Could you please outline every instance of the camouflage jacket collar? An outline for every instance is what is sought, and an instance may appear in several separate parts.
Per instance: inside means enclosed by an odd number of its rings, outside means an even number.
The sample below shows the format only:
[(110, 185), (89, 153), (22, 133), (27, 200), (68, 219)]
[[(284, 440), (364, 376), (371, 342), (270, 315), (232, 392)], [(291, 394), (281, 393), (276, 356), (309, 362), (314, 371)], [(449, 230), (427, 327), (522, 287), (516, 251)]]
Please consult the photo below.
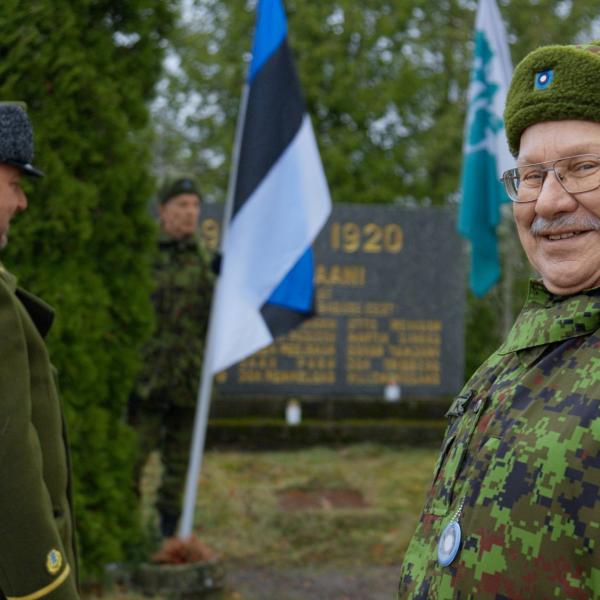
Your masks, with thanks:
[(162, 247), (175, 247), (181, 249), (191, 248), (196, 249), (200, 246), (199, 241), (195, 235), (186, 236), (182, 238), (174, 238), (161, 230), (158, 237), (158, 244)]
[(590, 289), (571, 296), (559, 296), (549, 293), (541, 282), (531, 280), (527, 300), (504, 344), (499, 350), (499, 354), (503, 355), (591, 333), (600, 327), (600, 287)]

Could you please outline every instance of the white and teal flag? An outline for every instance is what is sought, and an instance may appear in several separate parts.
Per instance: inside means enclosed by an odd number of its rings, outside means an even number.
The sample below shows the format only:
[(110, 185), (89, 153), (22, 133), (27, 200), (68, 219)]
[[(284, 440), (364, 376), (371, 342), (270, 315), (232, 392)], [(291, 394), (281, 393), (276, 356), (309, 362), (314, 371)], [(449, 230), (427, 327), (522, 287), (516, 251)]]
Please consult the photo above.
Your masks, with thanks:
[(464, 139), (460, 205), (458, 225), (459, 232), (471, 241), (471, 261), (470, 286), (474, 293), (481, 298), (500, 278), (500, 264), (497, 244), (496, 229), (500, 219), (500, 204), (509, 200), (500, 181), (501, 173), (514, 166), (514, 160), (509, 151), (503, 121), (503, 111), (512, 73), (512, 66), (505, 28), (495, 0), (479, 0), (476, 19), (475, 51), (468, 94), (468, 108)]

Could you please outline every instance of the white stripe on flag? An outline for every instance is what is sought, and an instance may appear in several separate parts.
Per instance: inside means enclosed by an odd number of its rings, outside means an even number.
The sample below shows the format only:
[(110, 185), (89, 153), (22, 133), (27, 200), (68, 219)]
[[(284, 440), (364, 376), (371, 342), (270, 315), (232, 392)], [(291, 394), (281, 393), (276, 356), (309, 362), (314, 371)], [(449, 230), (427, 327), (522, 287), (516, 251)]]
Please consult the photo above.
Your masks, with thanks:
[(331, 202), (310, 119), (306, 114), (298, 133), (258, 187), (233, 218), (225, 242), (222, 267), (214, 299), (215, 312), (213, 329), (215, 333), (212, 372), (216, 374), (271, 343), (272, 338), (260, 313), (260, 308), (312, 243), (327, 219), (331, 209)]

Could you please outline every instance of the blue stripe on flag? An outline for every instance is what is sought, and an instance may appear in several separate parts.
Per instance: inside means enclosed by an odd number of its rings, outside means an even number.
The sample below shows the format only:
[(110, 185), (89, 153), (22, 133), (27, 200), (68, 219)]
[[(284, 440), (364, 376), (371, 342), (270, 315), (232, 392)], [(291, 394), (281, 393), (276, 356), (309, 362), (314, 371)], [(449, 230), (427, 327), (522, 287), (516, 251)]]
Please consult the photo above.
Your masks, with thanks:
[(307, 313), (311, 312), (313, 307), (314, 291), (314, 274), (313, 253), (310, 247), (302, 256), (287, 275), (281, 282), (269, 298), (268, 303)]
[(248, 82), (252, 81), (262, 66), (279, 46), (287, 35), (287, 26), (285, 13), (282, 5), (281, 0), (260, 0), (257, 10), (257, 22), (254, 42), (252, 54), (252, 60), (249, 71)]

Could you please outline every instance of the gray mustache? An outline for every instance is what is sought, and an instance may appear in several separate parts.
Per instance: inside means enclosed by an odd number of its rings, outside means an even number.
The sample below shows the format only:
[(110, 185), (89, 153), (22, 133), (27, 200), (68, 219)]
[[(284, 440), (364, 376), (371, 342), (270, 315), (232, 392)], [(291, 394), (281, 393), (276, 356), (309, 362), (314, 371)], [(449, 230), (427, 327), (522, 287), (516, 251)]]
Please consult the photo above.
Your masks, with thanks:
[(579, 230), (600, 230), (600, 219), (592, 216), (578, 217), (571, 215), (562, 215), (554, 219), (548, 220), (539, 216), (535, 218), (530, 230), (533, 235), (542, 235), (564, 229)]

